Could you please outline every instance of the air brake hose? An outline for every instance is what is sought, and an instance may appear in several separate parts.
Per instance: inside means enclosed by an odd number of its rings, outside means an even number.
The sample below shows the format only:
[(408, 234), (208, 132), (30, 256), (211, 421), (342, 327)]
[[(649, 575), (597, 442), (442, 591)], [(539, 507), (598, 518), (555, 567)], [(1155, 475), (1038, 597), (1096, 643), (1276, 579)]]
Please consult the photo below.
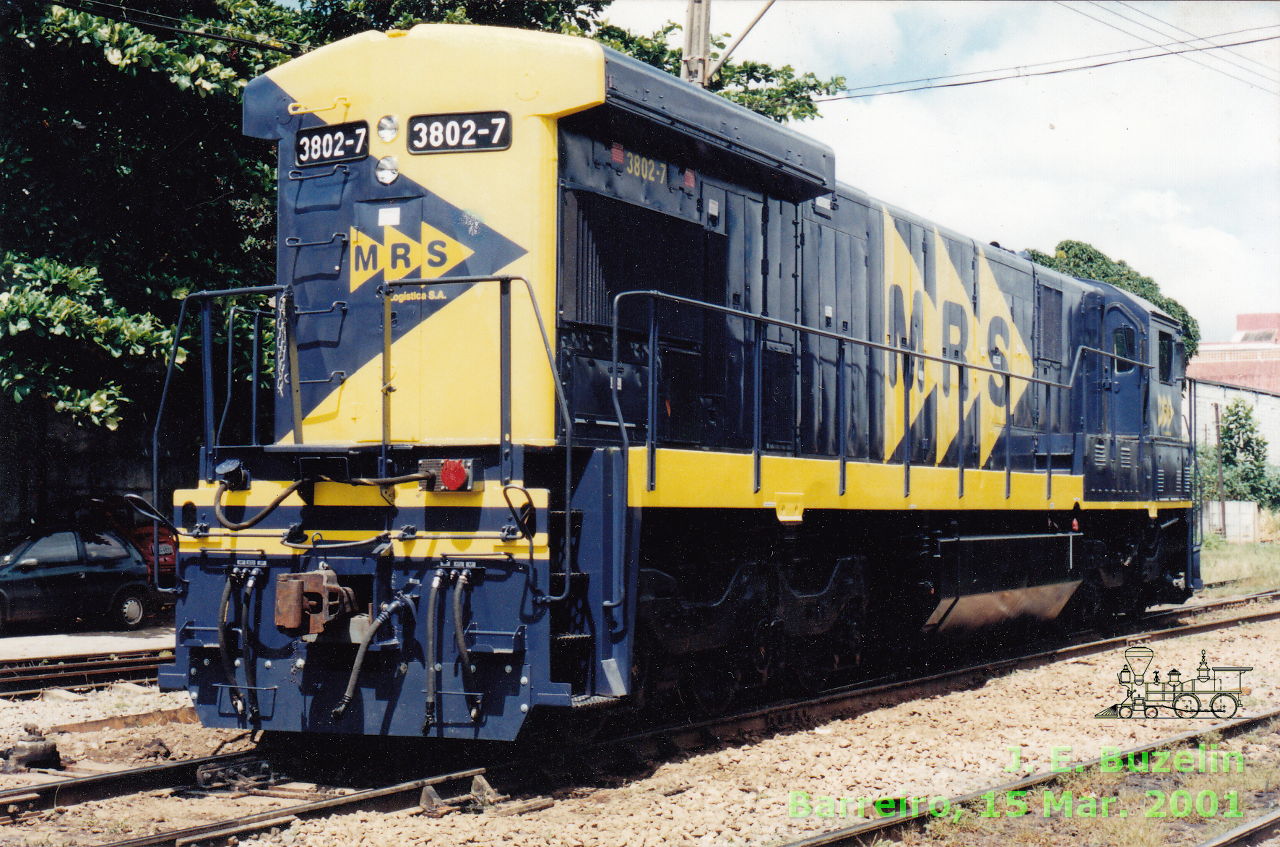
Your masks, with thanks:
[(423, 727), (424, 732), (428, 731), (435, 721), (438, 678), (437, 670), (436, 621), (439, 592), (445, 571), (437, 569), (434, 574), (430, 588), (426, 616), (425, 646), (426, 684), (425, 715)]
[(456, 645), (463, 664), (463, 672), (470, 668), (471, 660), (469, 652), (466, 646), (464, 627), (462, 622), (463, 602), (463, 593), (468, 584), (468, 574), (465, 570), (459, 574), (453, 595), (453, 622)]
[(309, 480), (301, 479), (293, 482), (265, 507), (254, 516), (243, 522), (237, 522), (229, 521), (225, 516), (222, 509), (222, 498), (228, 487), (226, 480), (219, 480), (214, 499), (213, 507), (216, 518), (223, 527), (232, 530), (243, 530), (248, 529), (258, 524), (272, 512), (289, 496)]
[(392, 601), (385, 606), (366, 631), (360, 642), (356, 657), (344, 693), (332, 711), (331, 716), (334, 721), (340, 721), (354, 697), (359, 676), (370, 644), (377, 631), (387, 622), (396, 611), (410, 603), (410, 598), (399, 592)]
[(229, 629), (227, 618), (233, 586), (233, 572), (228, 571), (222, 593), (219, 608), (218, 639), (219, 652), (225, 676), (230, 688), (230, 699), (237, 715), (242, 715), (244, 711), (243, 697), (236, 683), (234, 664), (230, 656), (228, 639)]
[(260, 571), (256, 568), (249, 573), (240, 597), (240, 617), (242, 632), (242, 660), (245, 670), (245, 679), (249, 705), (249, 721), (257, 721), (260, 715), (257, 699), (256, 658), (251, 652), (252, 630), (250, 624), (250, 607), (253, 591)]

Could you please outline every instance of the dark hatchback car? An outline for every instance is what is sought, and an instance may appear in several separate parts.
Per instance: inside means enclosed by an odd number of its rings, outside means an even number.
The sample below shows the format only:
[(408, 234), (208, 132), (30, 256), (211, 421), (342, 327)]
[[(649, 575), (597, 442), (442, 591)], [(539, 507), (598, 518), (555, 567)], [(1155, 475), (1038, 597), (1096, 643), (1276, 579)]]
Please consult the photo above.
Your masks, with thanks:
[(105, 619), (113, 628), (137, 629), (154, 606), (154, 593), (148, 581), (148, 569), (140, 551), (114, 531), (89, 531), (73, 529), (58, 529), (29, 535), (0, 555), (0, 631), (12, 623), (50, 623), (69, 624), (75, 619)]

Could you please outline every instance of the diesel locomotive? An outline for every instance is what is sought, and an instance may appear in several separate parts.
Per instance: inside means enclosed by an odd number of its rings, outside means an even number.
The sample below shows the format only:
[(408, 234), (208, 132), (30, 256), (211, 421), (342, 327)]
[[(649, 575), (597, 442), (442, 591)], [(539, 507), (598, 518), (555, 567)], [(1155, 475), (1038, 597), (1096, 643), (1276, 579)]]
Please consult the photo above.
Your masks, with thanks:
[(722, 708), (739, 688), (779, 683), (811, 687), (892, 647), (1019, 621), (1085, 620), (1184, 599), (1200, 585), (1190, 486), (1193, 455), (1182, 405), (1184, 353), (1180, 325), (1146, 301), (1109, 285), (1069, 278), (836, 183), (832, 149), (585, 38), (475, 26), (427, 25), (350, 37), (279, 66), (246, 88), (244, 131), (275, 144), (278, 161), (278, 270), (274, 286), (195, 294), (183, 304), (202, 329), (203, 433), (198, 485), (173, 493), (178, 547), (175, 662), (160, 675), (163, 687), (188, 690), (205, 725), (278, 731), (511, 741), (530, 718), (626, 708), (675, 692), (703, 712)]

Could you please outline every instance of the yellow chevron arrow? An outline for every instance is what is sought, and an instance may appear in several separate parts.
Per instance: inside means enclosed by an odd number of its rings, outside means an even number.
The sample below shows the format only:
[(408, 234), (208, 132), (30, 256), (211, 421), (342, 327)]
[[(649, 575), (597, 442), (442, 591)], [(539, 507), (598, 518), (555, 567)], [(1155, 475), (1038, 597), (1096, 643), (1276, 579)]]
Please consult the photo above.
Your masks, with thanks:
[(349, 283), (352, 293), (377, 274), (382, 273), (384, 282), (414, 277), (436, 278), (444, 275), (474, 254), (473, 250), (425, 222), (421, 222), (421, 238), (417, 241), (393, 226), (383, 226), (381, 240), (352, 227), (350, 231), (351, 257)]

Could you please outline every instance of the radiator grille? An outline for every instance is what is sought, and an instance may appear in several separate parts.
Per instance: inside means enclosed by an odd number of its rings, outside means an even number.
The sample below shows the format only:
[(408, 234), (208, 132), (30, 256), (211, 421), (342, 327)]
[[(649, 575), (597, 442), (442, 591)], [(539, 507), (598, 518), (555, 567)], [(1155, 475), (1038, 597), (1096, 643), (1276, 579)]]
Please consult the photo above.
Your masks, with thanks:
[(1106, 467), (1108, 460), (1108, 453), (1107, 444), (1101, 440), (1094, 441), (1093, 452), (1093, 460), (1096, 467), (1101, 468)]

